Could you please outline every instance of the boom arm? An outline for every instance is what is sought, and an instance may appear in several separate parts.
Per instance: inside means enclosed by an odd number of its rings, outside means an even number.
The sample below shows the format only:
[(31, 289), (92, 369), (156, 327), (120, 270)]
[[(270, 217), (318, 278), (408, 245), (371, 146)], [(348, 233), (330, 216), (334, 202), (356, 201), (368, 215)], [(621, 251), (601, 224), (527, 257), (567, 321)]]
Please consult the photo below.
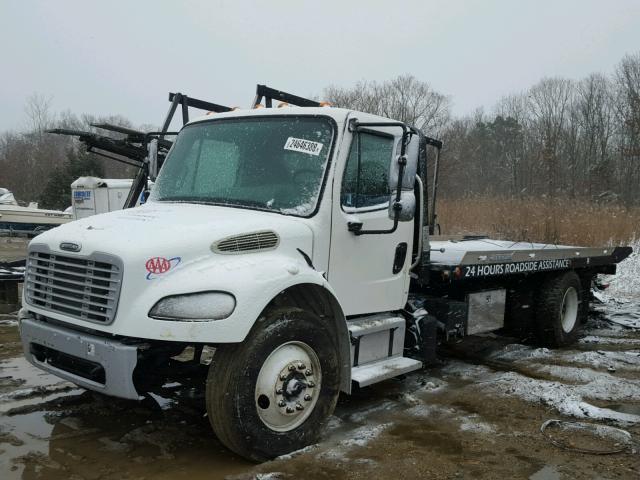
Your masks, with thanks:
[[(138, 168), (133, 184), (123, 208), (129, 208), (135, 206), (141, 193), (147, 188), (147, 183), (150, 173), (150, 164), (154, 164), (152, 170), (159, 170), (173, 142), (164, 138), (168, 135), (176, 135), (168, 130), (179, 104), (181, 108), (183, 125), (189, 121), (188, 107), (220, 113), (233, 110), (232, 108), (198, 99), (179, 93), (169, 93), (170, 107), (160, 132), (144, 132), (116, 125), (105, 123), (91, 124), (95, 127), (125, 135), (124, 139), (116, 139), (86, 131), (66, 129), (51, 129), (47, 133), (75, 136), (86, 145), (87, 151)], [(151, 140), (157, 141), (157, 150), (150, 151), (149, 146)]]

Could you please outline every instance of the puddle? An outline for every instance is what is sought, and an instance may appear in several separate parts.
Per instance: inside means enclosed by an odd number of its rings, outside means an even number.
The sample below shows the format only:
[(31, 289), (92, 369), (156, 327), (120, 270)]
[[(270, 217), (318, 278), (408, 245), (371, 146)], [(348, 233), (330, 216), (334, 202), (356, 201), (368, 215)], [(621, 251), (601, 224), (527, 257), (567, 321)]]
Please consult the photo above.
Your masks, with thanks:
[[(8, 381), (10, 379), (16, 382), (20, 383), (20, 390), (31, 388), (45, 387), (53, 385), (73, 385), (57, 377), (49, 374), (35, 367), (22, 357), (16, 357), (6, 360), (0, 360), (0, 378)], [(4, 396), (6, 399), (8, 392), (14, 393), (14, 388), (7, 389), (3, 392), (0, 381), (0, 402), (2, 402)]]
[(529, 477), (529, 480), (560, 480), (561, 476), (555, 467), (547, 465)]
[(608, 404), (604, 407), (620, 413), (635, 415), (640, 416), (640, 404)]
[(540, 429), (542, 433), (554, 446), (568, 451), (586, 454), (602, 455), (629, 452), (634, 453), (633, 446), (633, 437), (628, 431), (600, 423), (568, 421), (552, 419), (545, 422)]
[(0, 416), (0, 428), (16, 437), (21, 445), (0, 444), (0, 471), (10, 472), (8, 477), (2, 476), (3, 480), (13, 478), (29, 478), (33, 475), (51, 480), (66, 479), (74, 475), (80, 478), (105, 479), (136, 478), (140, 477), (165, 479), (184, 478), (195, 479), (204, 478), (216, 480), (245, 470), (252, 465), (232, 454), (216, 440), (201, 411), (194, 415), (190, 410), (181, 411), (180, 406), (161, 411), (132, 402), (113, 400), (87, 393), (73, 396), (80, 402), (70, 407), (56, 407), (55, 403), (40, 411), (9, 416)]

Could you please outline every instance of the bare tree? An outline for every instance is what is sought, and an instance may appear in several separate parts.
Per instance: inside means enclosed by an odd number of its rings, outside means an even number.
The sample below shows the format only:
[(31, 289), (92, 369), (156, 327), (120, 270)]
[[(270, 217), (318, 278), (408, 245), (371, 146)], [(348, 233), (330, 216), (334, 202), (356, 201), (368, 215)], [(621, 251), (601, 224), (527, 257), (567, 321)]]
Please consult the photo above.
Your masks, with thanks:
[(573, 84), (570, 80), (558, 78), (545, 78), (531, 88), (528, 95), (531, 112), (535, 120), (534, 126), (540, 137), (541, 142), (539, 154), (546, 171), (547, 195), (554, 196), (561, 189), (565, 180), (559, 167), (560, 160), (559, 155), (563, 130), (565, 128), (571, 103), (573, 99)]
[(410, 75), (402, 75), (391, 80), (379, 83), (363, 81), (357, 83), (353, 88), (344, 88), (332, 86), (324, 90), (324, 97), (335, 106), (355, 109), (405, 122), (433, 135), (438, 135), (450, 120), (451, 103), (449, 97), (434, 91), (428, 83), (421, 81)]
[(55, 119), (51, 111), (52, 98), (39, 93), (34, 93), (26, 99), (25, 112), (29, 121), (27, 129), (31, 132), (39, 134), (43, 134), (45, 130), (51, 127)]
[[(40, 200), (45, 185), (55, 172), (67, 168), (70, 161), (77, 165), (90, 164), (92, 171), (99, 171), (111, 177), (130, 177), (134, 174), (133, 169), (91, 154), (84, 154), (84, 146), (72, 137), (50, 134), (46, 130), (56, 127), (81, 130), (98, 131), (91, 123), (110, 123), (131, 128), (131, 123), (123, 116), (96, 117), (85, 115), (80, 117), (68, 111), (55, 115), (51, 110), (51, 99), (39, 94), (34, 94), (27, 99), (25, 106), (27, 121), (27, 129), (21, 132), (5, 132), (0, 135), (0, 186), (11, 189), (18, 199), (26, 202)], [(100, 134), (115, 137), (122, 137), (122, 134), (101, 130)]]
[(640, 193), (638, 186), (640, 179), (640, 52), (623, 58), (617, 68), (614, 76), (615, 88), (615, 104), (618, 130), (619, 170), (625, 173), (618, 178), (622, 186), (624, 199), (628, 203), (637, 203), (640, 199)]
[(611, 184), (611, 150), (610, 146), (614, 124), (614, 112), (612, 102), (611, 84), (605, 76), (600, 74), (593, 74), (577, 84), (577, 90), (574, 120), (579, 131), (578, 148), (578, 164), (580, 168), (576, 170), (576, 177), (582, 173), (585, 186), (584, 193), (590, 196), (601, 194), (609, 189)]

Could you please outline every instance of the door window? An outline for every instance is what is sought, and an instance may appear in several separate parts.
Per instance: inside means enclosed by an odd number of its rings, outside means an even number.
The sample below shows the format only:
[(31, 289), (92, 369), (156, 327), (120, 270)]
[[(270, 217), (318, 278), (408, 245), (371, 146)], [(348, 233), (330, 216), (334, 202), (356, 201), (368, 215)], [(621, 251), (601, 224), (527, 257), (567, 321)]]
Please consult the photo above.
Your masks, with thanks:
[(388, 185), (388, 178), (391, 160), (393, 155), (394, 137), (389, 135), (360, 132), (352, 142), (342, 184), (341, 203), (343, 207), (356, 208), (375, 207), (386, 208), (391, 192)]

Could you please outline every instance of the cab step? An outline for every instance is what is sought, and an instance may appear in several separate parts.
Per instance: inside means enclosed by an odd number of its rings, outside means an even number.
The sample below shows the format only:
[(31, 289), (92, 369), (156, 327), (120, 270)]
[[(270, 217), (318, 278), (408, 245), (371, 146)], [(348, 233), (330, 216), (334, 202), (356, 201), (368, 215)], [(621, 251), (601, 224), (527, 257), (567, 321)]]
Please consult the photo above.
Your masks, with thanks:
[(352, 368), (352, 382), (354, 382), (360, 387), (364, 387), (370, 385), (401, 375), (420, 369), (423, 362), (405, 357), (394, 357)]
[(355, 367), (391, 357), (402, 356), (404, 345), (405, 319), (397, 315), (388, 313), (384, 313), (360, 317), (348, 321), (347, 324), (351, 340), (351, 366)]
[(421, 362), (403, 356), (406, 321), (403, 316), (393, 313), (381, 313), (348, 320), (348, 328), (351, 340), (351, 352), (352, 382), (362, 387), (375, 383), (422, 368)]

